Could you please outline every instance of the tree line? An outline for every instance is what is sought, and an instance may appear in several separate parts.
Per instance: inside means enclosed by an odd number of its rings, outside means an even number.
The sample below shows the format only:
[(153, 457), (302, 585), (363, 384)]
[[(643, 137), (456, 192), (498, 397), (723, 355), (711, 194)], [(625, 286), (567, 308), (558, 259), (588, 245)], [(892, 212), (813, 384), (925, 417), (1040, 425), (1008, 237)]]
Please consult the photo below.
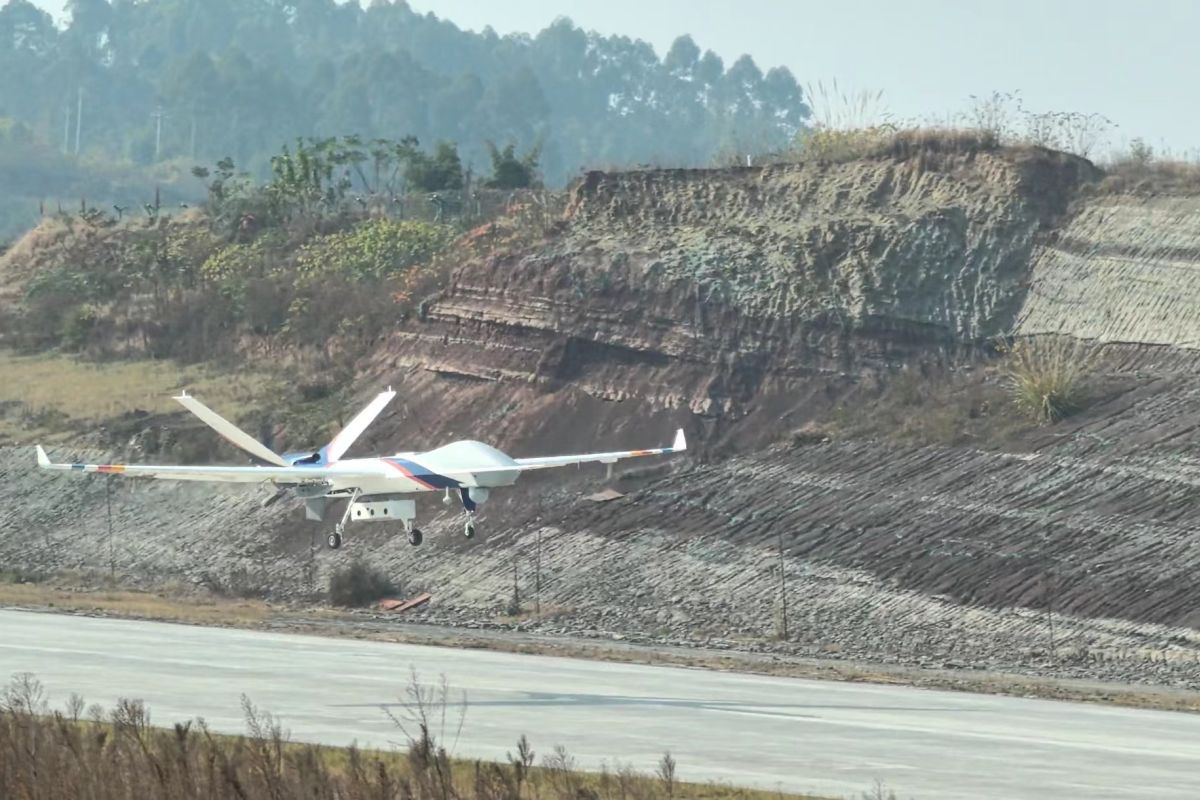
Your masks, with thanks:
[(404, 1), (374, 0), (367, 6), (323, 0), (70, 0), (62, 28), (27, 0), (9, 0), (0, 10), (0, 117), (19, 123), (44, 145), (72, 157), (112, 159), (145, 166), (171, 160), (210, 163), (226, 156), (262, 176), (282, 143), (301, 137), (325, 138), (356, 130), (366, 140), (412, 135), (423, 142), (458, 142), (463, 163), (479, 170), (510, 146), (518, 153), (535, 153), (548, 184), (563, 185), (580, 167), (659, 163), (683, 165), (708, 163), (719, 150), (756, 151), (782, 146), (803, 126), (809, 112), (798, 84), (786, 67), (762, 71), (748, 55), (727, 66), (713, 51), (702, 51), (689, 36), (680, 36), (662, 58), (645, 41), (587, 32), (562, 17), (536, 35), (465, 31), (433, 15), (416, 13)]

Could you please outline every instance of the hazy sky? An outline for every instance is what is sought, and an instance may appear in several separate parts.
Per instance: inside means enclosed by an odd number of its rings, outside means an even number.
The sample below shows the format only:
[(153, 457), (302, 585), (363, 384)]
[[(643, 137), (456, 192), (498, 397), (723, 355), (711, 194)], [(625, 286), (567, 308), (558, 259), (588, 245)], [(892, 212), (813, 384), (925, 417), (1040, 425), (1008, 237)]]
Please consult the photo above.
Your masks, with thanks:
[[(969, 107), (969, 96), (1018, 90), (1027, 110), (1097, 112), (1119, 124), (1110, 137), (1115, 147), (1140, 136), (1157, 148), (1195, 156), (1200, 154), (1200, 49), (1195, 44), (1200, 25), (1200, 2), (1189, 0), (1010, 0), (997, 3), (959, 0), (619, 0), (409, 0), (413, 9), (432, 12), (470, 30), (490, 25), (501, 33), (540, 30), (559, 15), (569, 16), (581, 27), (646, 39), (661, 56), (677, 34), (690, 33), (700, 47), (713, 49), (729, 63), (742, 53), (750, 53), (762, 69), (781, 64), (789, 67), (802, 85), (835, 79), (843, 89), (883, 91), (882, 106), (896, 117), (910, 119), (942, 118)], [(59, 16), (66, 0), (33, 0)]]

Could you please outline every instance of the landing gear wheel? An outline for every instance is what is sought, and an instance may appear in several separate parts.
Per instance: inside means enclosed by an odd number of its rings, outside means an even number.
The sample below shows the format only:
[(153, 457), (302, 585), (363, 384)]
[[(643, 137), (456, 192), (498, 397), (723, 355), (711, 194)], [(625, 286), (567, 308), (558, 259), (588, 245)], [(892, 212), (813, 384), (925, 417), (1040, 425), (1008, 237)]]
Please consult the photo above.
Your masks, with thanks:
[(473, 521), (468, 520), (465, 525), (464, 531), (466, 538), (470, 539), (474, 537), (476, 532), (476, 529)]
[(329, 548), (335, 550), (339, 549), (342, 545), (342, 534), (337, 531), (328, 534), (327, 543)]
[(423, 534), (418, 528), (414, 528), (407, 534), (408, 542), (413, 546), (417, 546), (421, 544), (423, 540)]

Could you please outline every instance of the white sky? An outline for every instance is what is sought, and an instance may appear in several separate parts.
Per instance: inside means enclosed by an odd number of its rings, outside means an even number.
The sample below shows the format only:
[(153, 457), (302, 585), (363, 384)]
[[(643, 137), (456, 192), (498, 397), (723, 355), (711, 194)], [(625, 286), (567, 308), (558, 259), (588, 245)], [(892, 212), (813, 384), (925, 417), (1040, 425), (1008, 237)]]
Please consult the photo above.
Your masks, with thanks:
[[(927, 120), (967, 109), (970, 96), (1018, 90), (1027, 110), (1097, 112), (1118, 123), (1110, 144), (1120, 147), (1136, 136), (1178, 155), (1200, 155), (1200, 48), (1194, 44), (1200, 27), (1200, 3), (1195, 0), (1009, 0), (994, 2), (960, 0), (565, 0), (409, 0), (416, 11), (430, 11), (470, 30), (490, 25), (502, 34), (514, 31), (536, 32), (562, 14), (585, 28), (646, 39), (661, 55), (677, 35), (689, 32), (700, 47), (713, 49), (729, 63), (742, 53), (750, 53), (762, 69), (781, 64), (789, 67), (802, 85), (835, 79), (844, 90), (883, 90), (882, 106), (897, 118)], [(59, 17), (65, 0), (33, 0)]]

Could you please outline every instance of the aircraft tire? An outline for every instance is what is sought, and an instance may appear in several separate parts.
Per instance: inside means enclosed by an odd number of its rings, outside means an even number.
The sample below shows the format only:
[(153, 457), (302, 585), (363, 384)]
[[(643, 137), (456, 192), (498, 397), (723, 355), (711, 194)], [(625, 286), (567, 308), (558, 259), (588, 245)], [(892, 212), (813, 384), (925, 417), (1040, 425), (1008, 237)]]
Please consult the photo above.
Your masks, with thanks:
[(416, 528), (413, 528), (408, 534), (408, 541), (413, 546), (419, 546), (423, 540), (423, 532)]
[(476, 531), (475, 526), (473, 522), (468, 521), (465, 526), (464, 532), (467, 539), (474, 538)]
[(343, 541), (342, 534), (336, 531), (330, 533), (327, 538), (327, 544), (330, 549), (336, 550), (341, 548)]

